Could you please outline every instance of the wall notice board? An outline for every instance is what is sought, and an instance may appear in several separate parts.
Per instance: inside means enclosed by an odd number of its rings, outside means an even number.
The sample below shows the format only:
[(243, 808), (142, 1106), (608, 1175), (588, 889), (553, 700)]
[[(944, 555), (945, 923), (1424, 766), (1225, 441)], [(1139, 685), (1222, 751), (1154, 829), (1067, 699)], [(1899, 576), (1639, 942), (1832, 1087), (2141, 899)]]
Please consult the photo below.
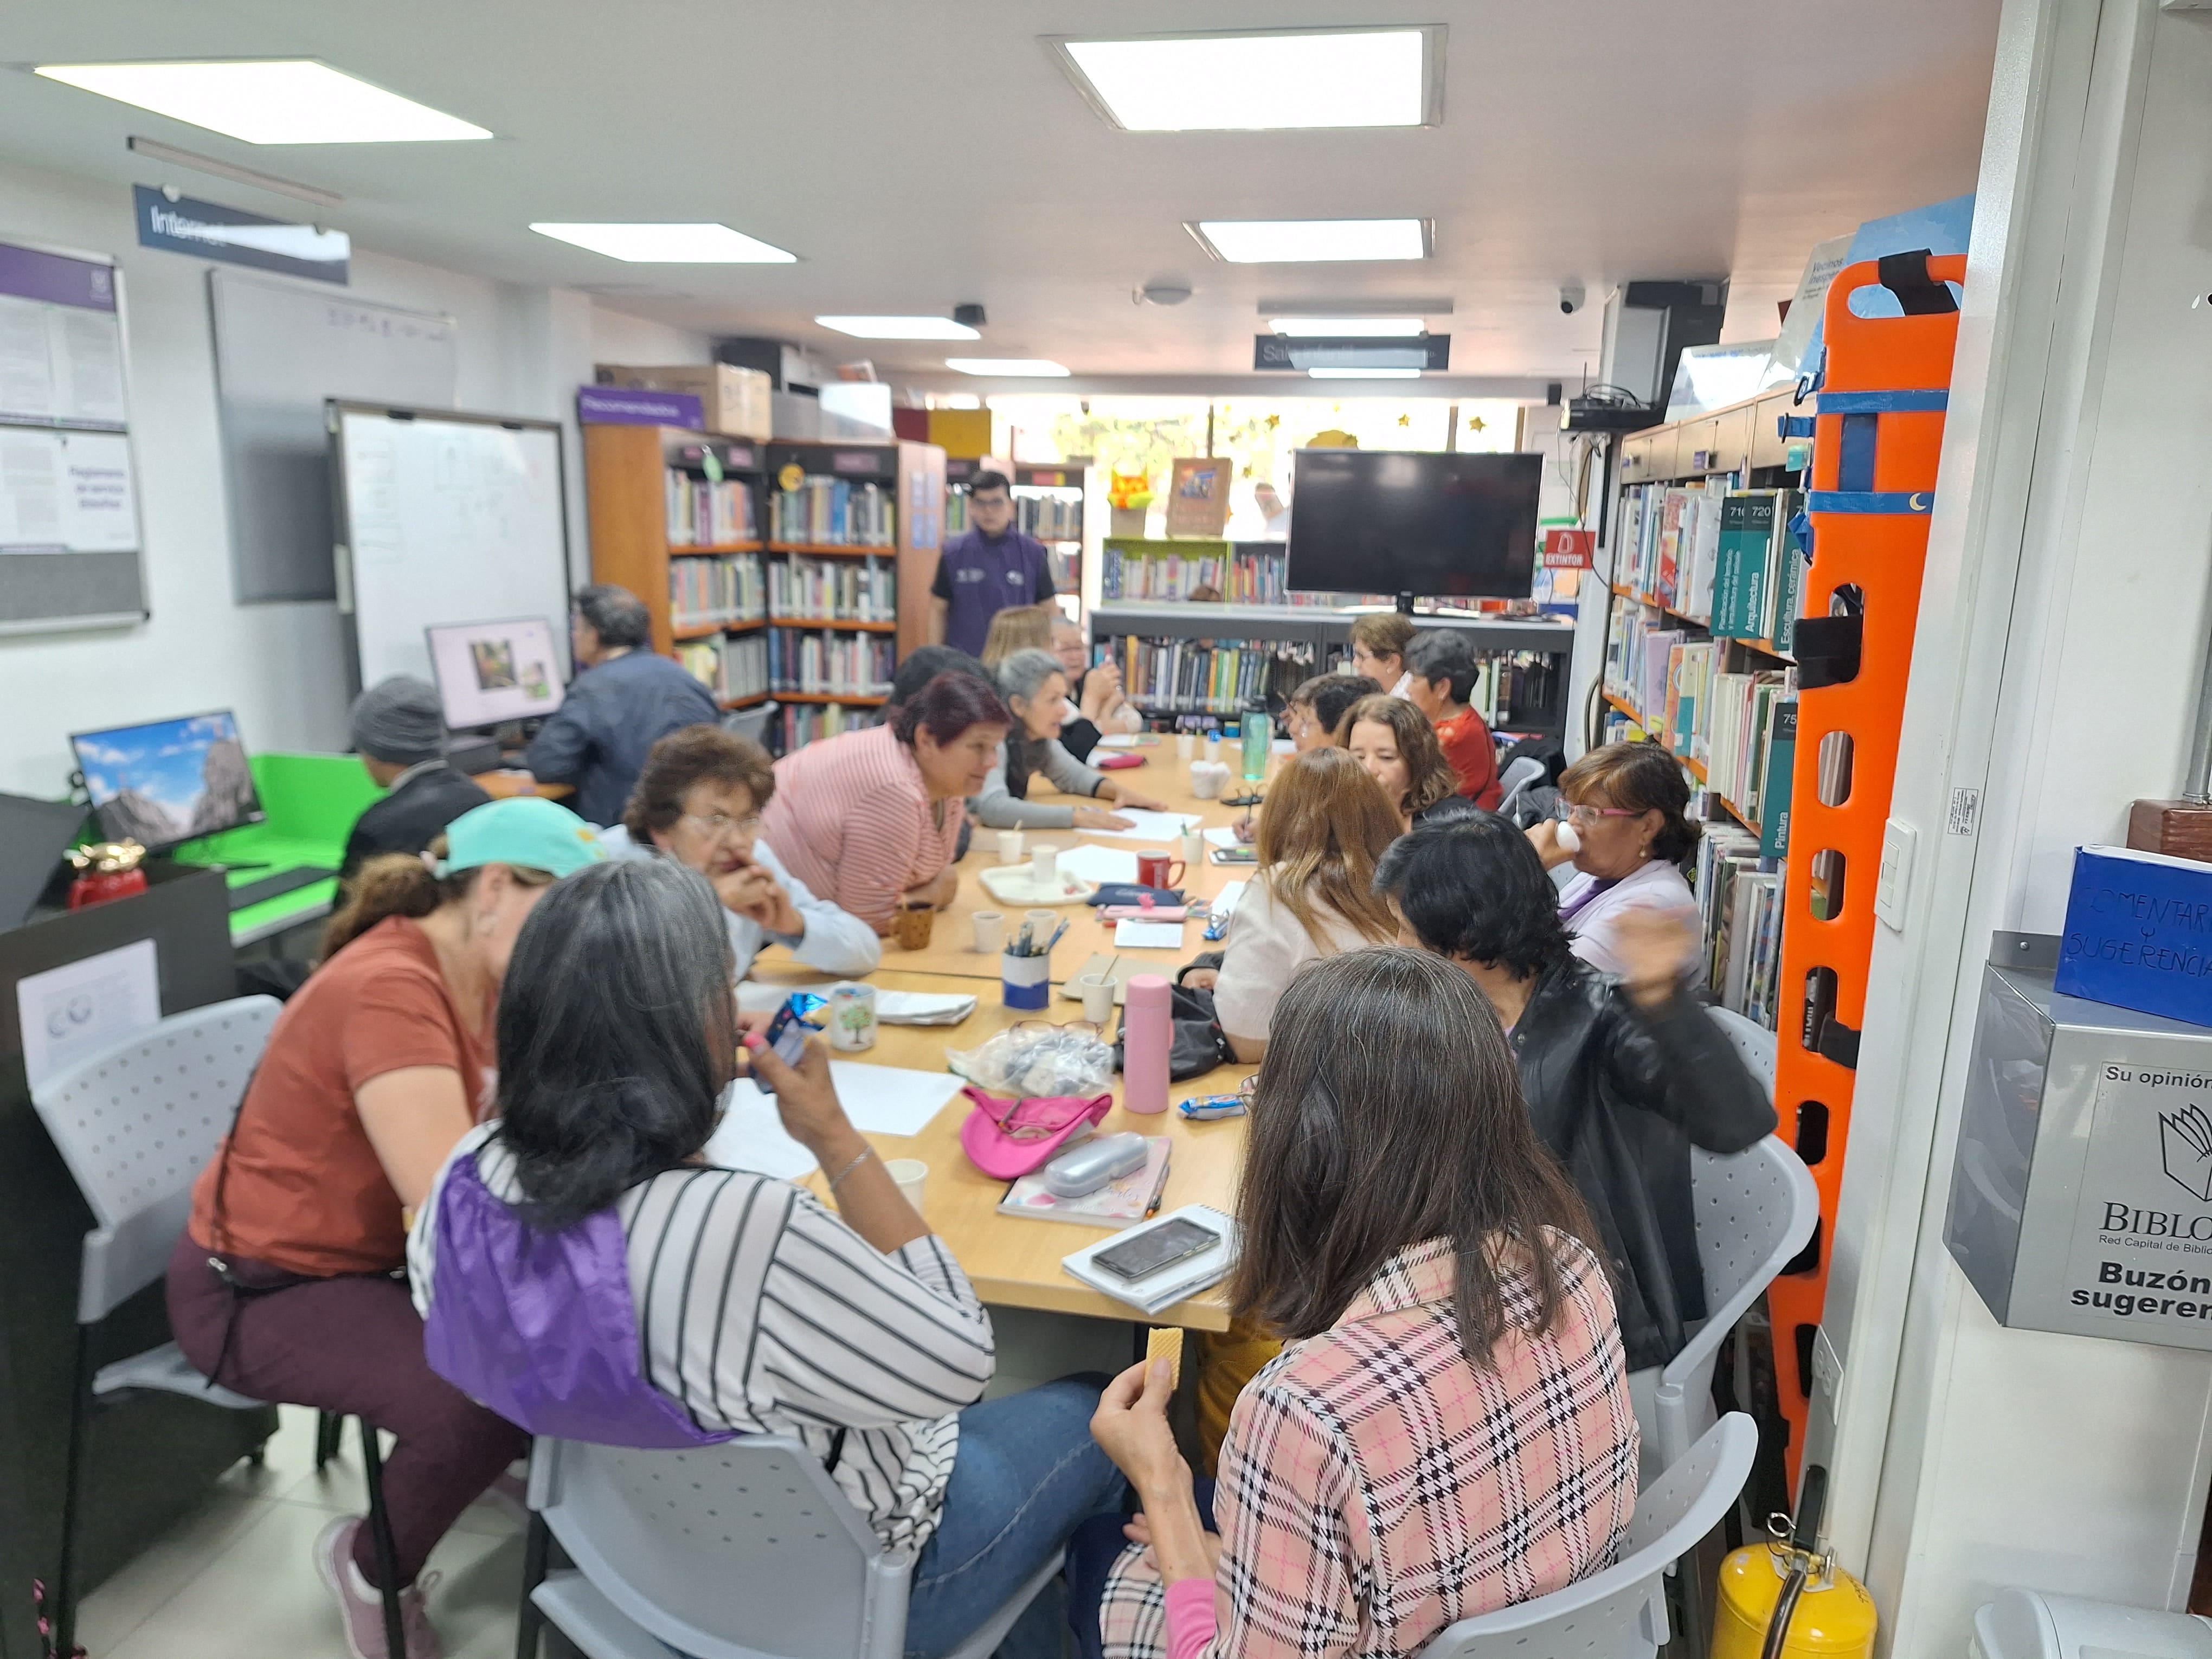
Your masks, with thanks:
[(565, 641), (568, 600), (561, 428), (556, 422), (493, 416), (393, 409), (333, 401), (327, 416), (329, 453), (337, 510), (339, 609), (352, 617), (356, 689), (398, 673), (434, 679), (425, 630), (433, 625), (539, 617), (550, 623), (558, 651)]
[(147, 616), (140, 528), (130, 436), (121, 275), (106, 256), (0, 241), (0, 633), (133, 624)]

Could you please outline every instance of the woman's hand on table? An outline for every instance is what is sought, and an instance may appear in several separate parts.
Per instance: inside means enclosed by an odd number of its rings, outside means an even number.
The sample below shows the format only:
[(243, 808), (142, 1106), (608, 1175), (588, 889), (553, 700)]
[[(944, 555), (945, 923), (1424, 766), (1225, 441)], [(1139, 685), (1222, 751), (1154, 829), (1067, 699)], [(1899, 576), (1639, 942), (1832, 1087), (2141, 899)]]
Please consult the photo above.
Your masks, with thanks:
[(1103, 792), (1119, 805), (1138, 810), (1164, 811), (1168, 810), (1166, 804), (1116, 780), (1109, 779)]
[(1073, 827), (1078, 830), (1126, 830), (1132, 827), (1130, 821), (1104, 809), (1089, 806), (1079, 806), (1073, 809)]
[(902, 902), (927, 905), (941, 910), (954, 903), (958, 893), (958, 872), (949, 865), (934, 878), (906, 890), (902, 895)]

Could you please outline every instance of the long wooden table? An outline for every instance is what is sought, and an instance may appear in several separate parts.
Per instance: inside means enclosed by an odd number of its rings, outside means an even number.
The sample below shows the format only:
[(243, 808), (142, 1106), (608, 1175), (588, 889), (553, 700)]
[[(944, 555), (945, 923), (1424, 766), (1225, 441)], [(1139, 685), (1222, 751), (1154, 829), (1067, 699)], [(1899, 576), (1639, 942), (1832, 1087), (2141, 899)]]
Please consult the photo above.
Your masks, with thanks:
[[(949, 1027), (881, 1026), (874, 1049), (851, 1058), (887, 1066), (941, 1070), (947, 1048), (971, 1048), (1024, 1018), (1063, 1023), (1082, 1017), (1078, 1004), (1057, 995), (1060, 983), (1093, 953), (1120, 954), (1165, 974), (1203, 948), (1199, 923), (1186, 924), (1182, 949), (1115, 952), (1111, 924), (1102, 924), (1088, 905), (1062, 907), (1072, 925), (1051, 958), (1055, 998), (1042, 1015), (1002, 1006), (999, 960), (973, 951), (973, 915), (977, 909), (1009, 909), (982, 890), (975, 872), (997, 861), (996, 833), (979, 827), (962, 871), (958, 900), (937, 917), (929, 948), (908, 952), (885, 940), (884, 965), (867, 981), (884, 989), (952, 992), (976, 996), (978, 1007), (963, 1024)], [(1110, 1233), (1110, 1229), (1000, 1215), (996, 1209), (1008, 1186), (975, 1170), (960, 1146), (957, 1133), (969, 1104), (958, 1094), (916, 1137), (870, 1136), (881, 1157), (920, 1158), (927, 1164), (925, 1218), (952, 1249), (985, 1303), (1121, 1320), (1149, 1317), (1079, 1282), (1061, 1267), (1061, 1258)], [(1243, 1118), (1192, 1124), (1176, 1112), (1143, 1116), (1123, 1109), (1119, 1077), (1112, 1085), (1117, 1104), (1097, 1133), (1136, 1132), (1170, 1137), (1174, 1146), (1162, 1212), (1194, 1202), (1233, 1211), (1245, 1137)], [(1144, 750), (1150, 764), (1119, 773), (1177, 811), (1196, 813), (1209, 825), (1229, 824), (1243, 811), (1194, 799), (1170, 740)], [(1228, 1328), (1228, 1305), (1218, 1287), (1150, 1317), (1151, 1322), (1216, 1331)], [(777, 948), (757, 959), (751, 977), (769, 983), (811, 986), (830, 982)], [(1234, 1091), (1255, 1067), (1225, 1065), (1203, 1076), (1170, 1085), (1170, 1101)], [(1182, 884), (1194, 897), (1213, 897), (1229, 883), (1249, 878), (1250, 867), (1215, 866), (1210, 859)], [(1028, 832), (1027, 840), (1066, 848), (1083, 841), (1146, 851), (1160, 848), (1072, 830)]]

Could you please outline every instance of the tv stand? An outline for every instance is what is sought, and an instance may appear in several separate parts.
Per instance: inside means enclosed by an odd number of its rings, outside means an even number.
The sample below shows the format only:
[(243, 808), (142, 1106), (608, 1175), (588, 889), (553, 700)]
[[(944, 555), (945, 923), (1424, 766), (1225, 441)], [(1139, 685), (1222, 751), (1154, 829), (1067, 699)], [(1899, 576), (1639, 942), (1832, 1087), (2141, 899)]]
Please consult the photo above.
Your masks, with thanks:
[(1400, 592), (1396, 597), (1396, 613), (1404, 616), (1411, 616), (1414, 614), (1415, 595), (1409, 592)]

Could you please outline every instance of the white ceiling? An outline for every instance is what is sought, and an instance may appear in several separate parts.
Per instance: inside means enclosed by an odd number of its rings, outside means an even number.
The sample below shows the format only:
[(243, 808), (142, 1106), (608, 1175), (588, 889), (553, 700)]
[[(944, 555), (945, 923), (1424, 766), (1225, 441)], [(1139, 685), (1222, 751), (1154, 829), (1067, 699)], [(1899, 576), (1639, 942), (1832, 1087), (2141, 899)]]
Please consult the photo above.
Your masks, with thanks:
[[(1085, 378), (1030, 389), (1232, 386), (1248, 374), (1261, 297), (1450, 296), (1454, 376), (1437, 391), (1488, 390), (1467, 376), (1572, 380), (1597, 363), (1599, 298), (1626, 279), (1733, 276), (1729, 338), (1764, 338), (1815, 241), (1974, 185), (1998, 0), (1432, 0), (1410, 8), (1331, 0), (11, 0), (4, 52), (13, 64), (127, 58), (311, 56), (496, 131), (490, 143), (257, 147), (0, 67), (0, 155), (116, 182), (175, 183), (194, 194), (291, 217), (302, 204), (128, 155), (133, 132), (344, 193), (326, 219), (368, 248), (512, 282), (593, 288), (617, 309), (714, 332), (759, 332), (801, 341), (920, 385), (976, 389), (939, 368), (945, 347), (848, 340), (812, 325), (814, 313), (939, 312), (980, 300), (991, 321), (969, 355), (1055, 357)], [(1131, 134), (1108, 128), (1047, 57), (1039, 35), (1388, 21), (1449, 25), (1443, 124), (1431, 130), (1255, 134)], [(1212, 263), (1181, 227), (1188, 218), (1430, 216), (1436, 257), (1391, 265), (1231, 266)], [(630, 266), (533, 235), (528, 221), (719, 220), (799, 254), (791, 266)], [(1196, 297), (1175, 310), (1132, 305), (1134, 287), (1161, 278), (1188, 281)], [(1582, 313), (1562, 317), (1558, 290), (1572, 278), (1591, 295)]]

